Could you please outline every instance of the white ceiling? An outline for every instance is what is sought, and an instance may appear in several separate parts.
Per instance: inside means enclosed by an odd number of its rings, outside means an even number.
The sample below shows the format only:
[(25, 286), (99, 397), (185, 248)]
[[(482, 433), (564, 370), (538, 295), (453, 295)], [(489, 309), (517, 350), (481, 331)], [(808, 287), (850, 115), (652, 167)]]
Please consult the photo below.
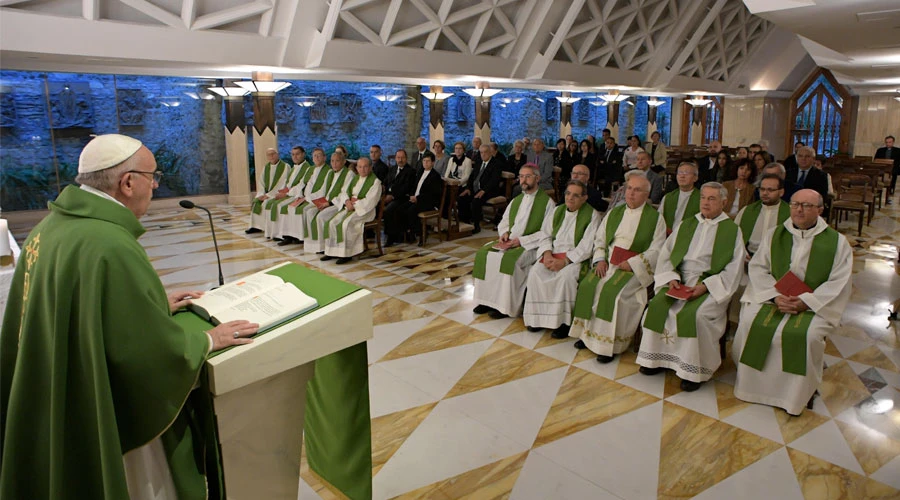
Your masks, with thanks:
[(123, 0), (0, 0), (0, 68), (244, 78), (254, 69), (270, 70), (281, 78), (396, 82), (415, 84), (467, 85), (482, 79), (496, 86), (592, 91), (616, 87), (634, 87), (645, 92), (746, 94), (789, 91), (810, 72), (815, 62), (835, 69), (843, 80), (862, 92), (887, 89), (873, 80), (898, 76), (900, 69), (874, 69), (868, 61), (900, 61), (900, 48), (876, 48), (900, 42), (897, 19), (861, 23), (864, 36), (830, 36), (837, 31), (853, 35), (845, 18), (852, 6), (865, 5), (864, 11), (887, 10), (886, 3), (899, 7), (898, 0), (866, 1), (823, 1), (791, 0), (479, 0)]

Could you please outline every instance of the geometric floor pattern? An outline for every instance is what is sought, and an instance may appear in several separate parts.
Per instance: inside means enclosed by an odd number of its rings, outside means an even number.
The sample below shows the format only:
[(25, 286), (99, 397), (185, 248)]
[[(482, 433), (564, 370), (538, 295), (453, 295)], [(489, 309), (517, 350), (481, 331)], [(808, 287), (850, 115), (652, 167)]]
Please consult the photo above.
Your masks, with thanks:
[[(259, 235), (245, 236), (247, 207), (221, 206), (213, 209), (226, 279), (231, 280), (288, 259), (368, 288), (374, 295), (374, 337), (368, 344), (373, 441), (374, 498), (652, 499), (656, 498), (743, 499), (900, 499), (900, 340), (897, 323), (886, 318), (900, 291), (896, 265), (900, 233), (900, 211), (885, 206), (860, 238), (847, 235), (854, 247), (853, 295), (838, 332), (827, 339), (825, 375), (814, 409), (794, 418), (779, 409), (739, 401), (733, 396), (734, 364), (729, 357), (712, 380), (693, 393), (682, 392), (673, 374), (641, 375), (630, 350), (604, 366), (573, 348), (573, 339), (553, 340), (548, 333), (528, 333), (520, 317), (496, 320), (473, 314), (471, 270), (476, 249), (496, 235), (488, 231), (476, 237), (442, 243), (433, 238), (425, 249), (412, 245), (394, 246), (381, 258), (368, 258), (342, 266), (303, 253), (301, 246), (278, 247)], [(206, 218), (183, 210), (152, 213), (141, 220), (149, 231), (140, 239), (169, 291), (209, 287), (215, 284), (215, 258)], [(342, 498), (303, 465), (300, 498)]]

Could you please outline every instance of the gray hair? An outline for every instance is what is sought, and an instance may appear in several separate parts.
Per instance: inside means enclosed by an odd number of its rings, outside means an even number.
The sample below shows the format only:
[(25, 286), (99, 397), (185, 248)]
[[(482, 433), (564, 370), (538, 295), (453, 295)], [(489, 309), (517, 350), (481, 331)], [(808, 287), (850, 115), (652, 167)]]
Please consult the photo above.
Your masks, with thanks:
[(780, 163), (776, 162), (771, 162), (763, 167), (763, 170), (771, 169), (773, 168), (777, 168), (780, 176), (783, 180), (786, 175), (786, 170), (784, 166)]
[(630, 178), (635, 177), (641, 177), (649, 182), (646, 172), (638, 169), (636, 170), (630, 170), (624, 174), (625, 182), (627, 182)]
[(523, 141), (521, 140), (517, 140), (514, 142), (514, 146), (521, 146), (524, 148), (525, 146)]
[(676, 170), (683, 166), (687, 165), (693, 169), (695, 175), (699, 176), (699, 169), (698, 165), (694, 162), (690, 161), (683, 161), (678, 164), (678, 166)]
[(799, 148), (797, 152), (805, 151), (806, 152), (810, 155), (815, 158), (816, 154), (816, 153), (815, 149), (809, 146), (804, 146), (800, 148)]
[(728, 195), (727, 189), (721, 184), (717, 182), (711, 181), (705, 183), (701, 186), (701, 190), (707, 188), (715, 189), (719, 190), (720, 197), (723, 201), (727, 199)]
[(367, 165), (371, 166), (371, 162), (370, 158), (363, 156), (358, 159), (356, 163), (357, 168), (362, 165)]
[(574, 185), (577, 186), (581, 187), (582, 191), (582, 196), (584, 196), (588, 194), (588, 186), (583, 182), (579, 180), (572, 179), (567, 182), (566, 187)]
[(115, 166), (98, 171), (81, 173), (76, 175), (75, 182), (79, 184), (88, 186), (107, 193), (114, 193), (118, 188), (118, 184), (121, 178), (124, 174), (133, 169), (133, 161), (134, 155), (126, 160)]

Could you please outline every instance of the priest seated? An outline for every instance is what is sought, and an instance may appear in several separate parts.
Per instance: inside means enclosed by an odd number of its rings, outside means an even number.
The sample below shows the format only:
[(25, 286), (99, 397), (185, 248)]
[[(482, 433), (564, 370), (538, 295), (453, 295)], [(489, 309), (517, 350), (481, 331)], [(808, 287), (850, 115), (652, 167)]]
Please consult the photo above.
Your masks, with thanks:
[(666, 368), (672, 369), (681, 380), (681, 389), (690, 392), (698, 389), (702, 383), (710, 379), (721, 363), (719, 343), (727, 325), (727, 306), (738, 287), (743, 273), (745, 249), (739, 227), (723, 212), (728, 191), (718, 182), (707, 182), (701, 187), (700, 213), (677, 224), (660, 252), (655, 280), (656, 295), (649, 303), (643, 322), (643, 335), (637, 359), (642, 374), (653, 375)]
[(678, 166), (676, 172), (676, 180), (678, 189), (668, 193), (662, 198), (659, 207), (659, 212), (663, 215), (668, 233), (681, 221), (692, 217), (700, 211), (700, 191), (694, 187), (699, 175), (699, 169), (696, 163), (689, 161), (682, 161)]
[(337, 258), (337, 264), (349, 263), (352, 257), (362, 253), (364, 246), (364, 224), (375, 219), (381, 198), (382, 188), (381, 182), (372, 171), (372, 161), (368, 158), (362, 157), (357, 162), (356, 168), (358, 176), (352, 178), (347, 187), (334, 202), (334, 206), (341, 208), (328, 221), (323, 227), (324, 231), (323, 237), (326, 242), (325, 253), (321, 260), (325, 261)]
[(574, 316), (570, 336), (580, 339), (574, 344), (577, 349), (589, 348), (599, 363), (607, 363), (630, 346), (647, 301), (647, 287), (652, 284), (658, 253), (665, 240), (665, 226), (662, 216), (648, 203), (651, 185), (643, 171), (633, 170), (625, 174), (625, 203), (610, 210), (593, 237), (593, 270), (579, 282), (574, 308)]
[(851, 293), (852, 251), (845, 237), (829, 227), (820, 216), (824, 207), (823, 198), (816, 191), (805, 189), (793, 194), (790, 204), (790, 219), (766, 233), (749, 265), (749, 284), (742, 298), (743, 305), (732, 354), (737, 366), (734, 395), (741, 400), (784, 408), (789, 414), (799, 415), (822, 381), (825, 339), (838, 325)]
[(321, 197), (310, 199), (310, 204), (303, 209), (304, 232), (304, 253), (324, 254), (326, 244), (325, 223), (335, 216), (342, 207), (335, 204), (340, 194), (344, 192), (356, 176), (347, 166), (344, 154), (337, 150), (332, 154), (330, 162), (331, 168), (327, 173), (322, 191)]
[(564, 195), (565, 204), (555, 208), (551, 217), (545, 218), (541, 229), (541, 239), (537, 253), (539, 259), (530, 270), (527, 281), (527, 291), (524, 309), (524, 321), (529, 331), (539, 331), (546, 328), (553, 329), (552, 338), (564, 338), (568, 336), (572, 319), (572, 312), (579, 279), (588, 271), (593, 245), (593, 239), (601, 219), (600, 215), (588, 202), (588, 185), (578, 180), (572, 180), (567, 183)]
[(262, 232), (265, 226), (266, 214), (263, 207), (267, 201), (273, 199), (285, 185), (291, 168), (280, 159), (277, 150), (268, 147), (265, 154), (268, 161), (264, 167), (261, 179), (261, 183), (258, 187), (257, 192), (251, 203), (250, 226), (244, 233), (250, 234)]
[(490, 242), (477, 251), (473, 270), (474, 286), (474, 300), (478, 305), (473, 309), (476, 314), (488, 313), (495, 319), (520, 315), (523, 308), (526, 281), (529, 270), (536, 260), (537, 250), (541, 240), (541, 228), (545, 219), (551, 217), (556, 205), (539, 185), (541, 176), (537, 165), (529, 163), (520, 168), (518, 177), (522, 192), (511, 201), (497, 228), (500, 239)]

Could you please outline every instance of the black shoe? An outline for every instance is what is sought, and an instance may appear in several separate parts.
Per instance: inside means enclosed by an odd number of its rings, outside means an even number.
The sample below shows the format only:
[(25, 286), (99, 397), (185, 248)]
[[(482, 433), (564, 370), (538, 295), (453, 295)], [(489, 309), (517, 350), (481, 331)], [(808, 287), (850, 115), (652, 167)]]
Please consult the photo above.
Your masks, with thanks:
[(646, 375), (655, 375), (663, 371), (665, 369), (661, 367), (651, 368), (642, 366), (638, 369), (640, 373)]
[(336, 262), (337, 265), (342, 265), (348, 263), (352, 261), (352, 257), (341, 257), (343, 258), (338, 258)]
[(324, 251), (318, 251), (320, 252), (315, 252), (317, 256), (318, 255), (324, 255)]
[(262, 230), (254, 227), (248, 228), (250, 229), (245, 230), (245, 234), (251, 234), (264, 232)]
[(276, 242), (280, 242), (283, 241), (283, 238), (279, 238), (275, 237), (276, 238), (271, 238), (272, 240)]
[(478, 224), (473, 227), (472, 234), (477, 234), (481, 232), (481, 228)]
[(687, 392), (691, 392), (695, 391), (699, 389), (701, 385), (701, 383), (691, 381), (687, 380), (681, 380), (680, 386), (683, 391)]
[(488, 313), (491, 318), (496, 319), (501, 319), (506, 318), (509, 316), (497, 310), (493, 310)]
[(598, 354), (596, 359), (598, 363), (605, 364), (610, 363), (614, 358), (613, 356), (599, 355)]
[(276, 244), (279, 246), (286, 246), (292, 244), (299, 243), (299, 240), (296, 239), (292, 237), (284, 237), (281, 241)]
[(553, 330), (551, 337), (555, 339), (563, 339), (569, 336), (570, 329), (570, 325), (563, 324), (559, 327)]
[(329, 261), (334, 259), (334, 257), (326, 255), (325, 255), (319, 259), (321, 260), (319, 261)]
[(477, 305), (472, 311), (476, 314), (484, 314), (494, 310), (490, 307), (485, 305)]
[(575, 342), (574, 347), (579, 350), (583, 349), (587, 348), (586, 347), (585, 343), (581, 340), (577, 340), (579, 341)]
[(540, 332), (544, 330), (544, 328), (528, 326), (525, 328), (530, 332)]
[(889, 197), (886, 201), (887, 206), (888, 205), (892, 205), (893, 204), (893, 200), (890, 198)]

